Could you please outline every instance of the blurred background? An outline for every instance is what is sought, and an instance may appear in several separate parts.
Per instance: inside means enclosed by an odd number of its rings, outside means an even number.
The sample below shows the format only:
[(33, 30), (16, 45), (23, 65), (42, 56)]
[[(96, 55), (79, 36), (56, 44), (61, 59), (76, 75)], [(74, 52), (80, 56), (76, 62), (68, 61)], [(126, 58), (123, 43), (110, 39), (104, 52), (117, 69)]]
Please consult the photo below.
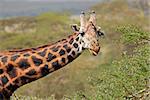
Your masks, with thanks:
[(62, 99), (69, 100), (108, 100), (141, 99), (146, 100), (150, 99), (150, 80), (149, 57), (150, 52), (149, 48), (150, 18), (150, 4), (149, 0), (0, 0), (0, 51), (7, 50), (35, 47), (56, 41), (66, 37), (72, 34), (72, 31), (70, 25), (73, 24), (79, 24), (79, 15), (81, 11), (86, 11), (87, 15), (90, 10), (95, 10), (97, 15), (97, 23), (105, 32), (105, 38), (100, 38), (101, 50), (99, 55), (95, 57), (91, 55), (87, 50), (81, 56), (71, 63), (65, 67), (43, 78), (19, 88), (15, 93), (16, 96), (12, 96), (13, 100), (17, 99), (32, 100), (58, 100)]

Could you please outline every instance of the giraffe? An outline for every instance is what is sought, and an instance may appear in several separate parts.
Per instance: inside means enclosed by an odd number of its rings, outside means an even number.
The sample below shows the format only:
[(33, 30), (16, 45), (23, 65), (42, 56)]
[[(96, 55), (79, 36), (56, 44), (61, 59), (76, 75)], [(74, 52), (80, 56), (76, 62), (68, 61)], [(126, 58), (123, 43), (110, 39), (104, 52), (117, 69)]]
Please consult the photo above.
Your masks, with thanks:
[(94, 56), (98, 55), (98, 53), (100, 50), (99, 42), (98, 41), (98, 37), (105, 34), (101, 31), (101, 28), (97, 28), (96, 23), (96, 15), (94, 11), (90, 13), (90, 17), (88, 21), (85, 18), (85, 14), (83, 11), (80, 15), (80, 27), (79, 29), (77, 25), (72, 25), (72, 28), (74, 32), (73, 35), (68, 36), (68, 38), (64, 39), (52, 44), (44, 45), (39, 47), (26, 49), (18, 50), (14, 50), (3, 52), (0, 53), (0, 99), (7, 99), (9, 100), (11, 96), (14, 92), (16, 90), (20, 87), (31, 82), (43, 77), (61, 68), (71, 62), (79, 56), (85, 49), (89, 49), (89, 50)]

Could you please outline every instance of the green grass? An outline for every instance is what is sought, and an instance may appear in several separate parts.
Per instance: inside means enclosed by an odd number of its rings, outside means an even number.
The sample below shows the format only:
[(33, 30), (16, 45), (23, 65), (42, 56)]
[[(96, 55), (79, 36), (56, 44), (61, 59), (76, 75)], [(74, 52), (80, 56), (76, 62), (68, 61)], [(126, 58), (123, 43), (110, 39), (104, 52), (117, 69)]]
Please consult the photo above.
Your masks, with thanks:
[[(22, 34), (12, 33), (5, 33), (1, 32), (0, 35), (0, 42), (4, 44), (1, 44), (0, 46), (0, 50), (3, 50), (15, 48), (25, 48), (34, 47), (40, 45), (47, 44), (49, 42), (53, 42), (63, 37), (63, 38), (68, 35), (68, 31), (69, 31), (70, 33), (71, 29), (68, 24), (68, 22), (69, 18), (65, 15), (52, 13), (45, 13), (40, 15), (33, 19), (36, 20), (36, 29), (37, 31), (33, 33), (26, 33)], [(11, 24), (11, 22), (9, 23), (9, 19), (8, 22), (5, 23)], [(66, 31), (65, 30), (69, 29), (70, 30)], [(18, 19), (14, 19), (12, 20), (16, 20)], [(31, 17), (27, 18), (30, 19), (30, 18)], [(18, 21), (13, 21), (16, 22)], [(26, 26), (25, 28), (27, 28)]]
[(92, 7), (91, 9), (95, 10), (98, 15), (98, 16), (97, 20), (99, 25), (102, 26), (103, 29), (108, 32), (115, 32), (116, 27), (120, 26), (127, 25), (129, 24), (138, 26), (144, 29), (145, 30), (150, 31), (149, 28), (148, 16), (144, 16), (144, 12), (140, 9), (135, 9), (137, 8), (130, 9), (132, 8), (128, 6), (130, 5), (128, 5), (126, 0), (114, 0), (111, 2), (106, 2), (98, 4)]
[[(114, 100), (118, 99), (121, 100), (130, 94), (128, 92), (135, 93), (139, 91), (144, 88), (146, 84), (144, 79), (147, 79), (149, 75), (148, 64), (147, 62), (149, 50), (148, 45), (143, 45), (140, 41), (148, 40), (149, 27), (148, 18), (143, 14), (142, 10), (138, 9), (131, 10), (128, 6), (126, 2), (122, 1), (115, 1), (108, 3), (98, 4), (92, 8), (97, 12), (97, 24), (102, 27), (106, 34), (106, 36), (104, 39), (100, 38), (101, 50), (100, 54), (96, 57), (92, 56), (87, 50), (78, 58), (70, 64), (64, 68), (54, 73), (36, 81), (26, 85), (18, 89), (14, 94), (20, 99), (29, 100), (27, 99), (36, 100), (51, 100), (65, 98), (63, 99), (71, 98), (76, 100), (80, 100), (84, 98), (87, 98), (91, 100)], [(34, 47), (45, 44), (53, 42), (66, 37), (72, 34), (71, 29), (69, 25), (73, 23), (79, 23), (79, 19), (75, 20), (71, 20), (69, 14), (64, 14), (50, 13), (48, 12), (32, 18), (36, 24), (34, 27), (36, 27), (36, 32), (19, 34), (20, 33), (8, 33), (0, 32), (0, 50), (9, 50), (15, 48), (25, 48)], [(138, 26), (138, 30), (136, 27), (130, 27), (134, 25)], [(11, 21), (6, 24), (13, 24)], [(21, 19), (12, 19), (15, 20), (22, 20)], [(14, 95), (12, 98), (15, 99)], [(28, 20), (24, 21), (27, 22)]]
[[(140, 41), (140, 43), (143, 45), (138, 45), (133, 49), (131, 50), (133, 51), (132, 54), (128, 54), (128, 51), (123, 51), (127, 53), (126, 54), (124, 53), (120, 59), (121, 60), (113, 60), (113, 62), (109, 64), (105, 64), (97, 66), (90, 74), (92, 75), (88, 77), (89, 84), (91, 88), (89, 92), (87, 92), (88, 90), (80, 92), (80, 94), (78, 94), (74, 97), (80, 99), (86, 98), (90, 100), (114, 100), (135, 99), (140, 100), (138, 99), (144, 98), (141, 100), (148, 100), (150, 97), (150, 96), (146, 95), (149, 97), (143, 96), (150, 92), (145, 92), (148, 91), (149, 91), (149, 83), (150, 79), (149, 78), (150, 74), (150, 70), (149, 68), (150, 64), (149, 61), (150, 55), (150, 50), (148, 42), (147, 43), (141, 42), (141, 39), (143, 39), (144, 38), (140, 38), (136, 35), (134, 36), (140, 39), (138, 39), (138, 40), (134, 38), (130, 38), (130, 40), (131, 42), (131, 39), (133, 43), (137, 43)], [(126, 26), (118, 29), (120, 30), (119, 31), (125, 34), (127, 34), (122, 36), (122, 42), (126, 43), (127, 42), (127, 43), (130, 42), (125, 39), (129, 39), (128, 36), (130, 36), (132, 33), (133, 32), (136, 34), (142, 34), (146, 37), (145, 39), (149, 38), (148, 37), (147, 32), (141, 31), (136, 31), (139, 30), (139, 29), (135, 27)], [(146, 90), (142, 93), (141, 91), (140, 93), (138, 92), (142, 90)], [(128, 29), (128, 33), (127, 31)]]

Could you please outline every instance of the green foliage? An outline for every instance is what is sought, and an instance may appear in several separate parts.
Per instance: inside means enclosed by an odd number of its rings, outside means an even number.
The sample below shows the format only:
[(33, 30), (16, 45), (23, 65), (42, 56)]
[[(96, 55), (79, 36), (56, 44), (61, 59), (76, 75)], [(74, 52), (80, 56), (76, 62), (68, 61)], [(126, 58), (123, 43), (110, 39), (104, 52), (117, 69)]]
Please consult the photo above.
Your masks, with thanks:
[[(128, 4), (129, 3), (125, 0), (114, 0), (111, 2), (106, 2), (100, 3), (92, 7), (91, 9), (95, 10), (98, 15), (97, 18), (98, 23), (97, 21), (97, 23), (103, 27), (101, 28), (108, 32), (114, 33), (116, 28), (118, 26), (122, 26), (130, 24), (139, 26), (144, 29), (147, 30), (148, 30), (150, 29), (146, 26), (149, 26), (149, 22), (146, 20), (150, 19), (146, 16), (144, 16), (144, 12), (140, 9), (131, 9)], [(114, 35), (116, 34), (112, 34)]]
[[(41, 98), (37, 96), (26, 96), (18, 95), (14, 95), (10, 98), (12, 98), (12, 100), (43, 100), (43, 98)], [(48, 97), (44, 98), (44, 100), (55, 100), (54, 96), (50, 96), (52, 97)]]
[[(133, 51), (133, 53), (129, 55), (125, 54), (123, 54), (120, 60), (114, 60), (111, 64), (107, 65), (101, 65), (97, 67), (94, 72), (97, 74), (92, 74), (91, 72), (91, 77), (89, 77), (89, 83), (91, 87), (91, 89), (90, 93), (86, 92), (81, 94), (83, 95), (89, 99), (92, 100), (115, 100), (117, 99), (122, 100), (128, 98), (129, 95), (133, 94), (138, 93), (138, 91), (142, 90), (147, 87), (145, 86), (147, 85), (146, 81), (148, 81), (150, 77), (150, 68), (149, 70), (150, 62), (149, 64), (150, 52), (149, 45), (148, 43), (141, 45), (140, 45), (136, 47)], [(118, 31), (123, 33), (122, 35), (123, 41), (129, 43), (129, 40), (130, 41), (135, 41), (130, 43), (133, 43), (145, 38), (148, 39), (148, 37), (147, 32), (145, 32), (139, 29), (129, 26), (125, 26), (127, 27), (120, 27), (118, 30)], [(135, 35), (131, 35), (133, 32), (139, 35)], [(104, 69), (100, 68), (103, 66)], [(138, 36), (141, 35), (145, 35), (143, 36)], [(128, 35), (124, 35), (127, 34), (129, 34)]]
[[(63, 14), (51, 13), (45, 13), (31, 19), (37, 20), (36, 21), (36, 26), (35, 24), (36, 30), (36, 32), (30, 33), (12, 33), (0, 32), (0, 41), (1, 45), (0, 46), (0, 50), (12, 49), (17, 48), (24, 48), (35, 47), (41, 45), (46, 44), (50, 42), (54, 42), (54, 38), (56, 42), (60, 37), (64, 37), (68, 35), (68, 31), (64, 30), (70, 26), (66, 23), (68, 23), (68, 19), (69, 19), (67, 15)], [(19, 21), (17, 22), (21, 22), (21, 19), (14, 19), (12, 20), (17, 20)], [(7, 24), (11, 24), (13, 23), (9, 23)], [(29, 17), (28, 19), (30, 19)], [(27, 28), (26, 26), (25, 28)]]
[(150, 32), (144, 32), (138, 27), (131, 25), (127, 25), (129, 26), (124, 26), (118, 27), (118, 29), (117, 30), (122, 33), (122, 38), (120, 38), (124, 41), (123, 42), (128, 44), (133, 43), (137, 43), (141, 42), (145, 40), (148, 40), (149, 37), (148, 37), (150, 33)]
[[(51, 31), (51, 34), (57, 36), (57, 32), (59, 36), (62, 31), (63, 32), (64, 32), (64, 28), (66, 28), (66, 26), (69, 20), (68, 15), (64, 14), (50, 13), (44, 13), (36, 17), (37, 21), (38, 21), (37, 26), (37, 32), (40, 33), (46, 34), (44, 33), (50, 33)], [(59, 31), (60, 33), (58, 33)]]

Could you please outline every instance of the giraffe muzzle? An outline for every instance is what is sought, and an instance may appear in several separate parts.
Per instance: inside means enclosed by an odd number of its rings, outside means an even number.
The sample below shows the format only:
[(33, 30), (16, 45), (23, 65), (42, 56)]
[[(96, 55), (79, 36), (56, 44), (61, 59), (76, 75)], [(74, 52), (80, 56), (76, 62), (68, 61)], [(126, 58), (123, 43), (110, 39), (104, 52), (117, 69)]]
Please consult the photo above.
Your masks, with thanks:
[(98, 49), (89, 49), (90, 52), (95, 56), (97, 56), (100, 50), (100, 47), (96, 48)]

